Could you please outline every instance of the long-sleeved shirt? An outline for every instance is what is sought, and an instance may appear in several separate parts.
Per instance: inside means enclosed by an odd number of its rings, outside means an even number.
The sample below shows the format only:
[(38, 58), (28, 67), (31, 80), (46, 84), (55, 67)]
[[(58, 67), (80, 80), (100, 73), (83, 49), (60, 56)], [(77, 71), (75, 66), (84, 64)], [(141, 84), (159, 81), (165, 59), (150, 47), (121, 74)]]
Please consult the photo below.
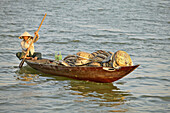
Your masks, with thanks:
[[(26, 53), (28, 48), (29, 48), (30, 45), (33, 39), (29, 38), (27, 41), (23, 40), (24, 41), (21, 41), (22, 52)], [(32, 44), (29, 51), (31, 52), (28, 52), (32, 54), (30, 55), (33, 55), (35, 51), (34, 48), (34, 44), (33, 44)], [(34, 43), (40, 38), (38, 36), (34, 41)]]

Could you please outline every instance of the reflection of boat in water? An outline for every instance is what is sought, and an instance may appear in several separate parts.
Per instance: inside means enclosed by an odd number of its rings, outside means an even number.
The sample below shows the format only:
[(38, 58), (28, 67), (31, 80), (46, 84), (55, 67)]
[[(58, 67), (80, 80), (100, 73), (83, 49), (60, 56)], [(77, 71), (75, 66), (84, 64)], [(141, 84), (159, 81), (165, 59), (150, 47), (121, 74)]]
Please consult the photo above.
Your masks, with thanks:
[(48, 74), (50, 74), (54, 75), (67, 77), (80, 80), (92, 81), (97, 82), (108, 83), (116, 81), (120, 79), (128, 74), (138, 67), (140, 65), (130, 66), (126, 66), (117, 68), (99, 67), (91, 67), (81, 66), (75, 67), (69, 66), (57, 65), (55, 61), (54, 60), (42, 59), (40, 60), (26, 60), (26, 63), (31, 67), (41, 72)]
[[(17, 73), (18, 75), (21, 79), (18, 79), (21, 81), (21, 85), (35, 85), (40, 84), (38, 85), (42, 86), (47, 83), (51, 83), (50, 84), (56, 85), (51, 87), (56, 87), (56, 89), (53, 89), (54, 96), (62, 93), (56, 93), (56, 91), (61, 91), (58, 89), (60, 88), (62, 89), (61, 92), (65, 91), (63, 92), (66, 94), (63, 94), (69, 97), (67, 98), (73, 97), (71, 100), (73, 101), (75, 105), (80, 103), (82, 105), (89, 107), (88, 110), (89, 109), (94, 109), (98, 109), (99, 106), (104, 109), (103, 112), (125, 112), (129, 109), (126, 108), (126, 101), (128, 100), (125, 98), (132, 95), (129, 92), (123, 91), (116, 86), (115, 86), (111, 83), (99, 83), (83, 81), (79, 81), (71, 79), (69, 79), (66, 77), (49, 75), (47, 74), (40, 73), (37, 71), (28, 66), (25, 66), (19, 70), (18, 71)], [(26, 81), (21, 78), (21, 76), (27, 77), (30, 78), (32, 77), (34, 80), (34, 75), (41, 77), (36, 81)], [(91, 107), (93, 108), (90, 108), (90, 105)], [(31, 75), (33, 76), (28, 76)], [(51, 89), (50, 92), (51, 94)]]
[[(74, 101), (77, 102), (85, 102), (91, 104), (95, 104), (101, 107), (106, 107), (108, 108), (107, 111), (114, 112), (126, 112), (127, 110), (124, 106), (124, 105), (126, 101), (126, 97), (131, 95), (130, 93), (125, 91), (121, 91), (118, 87), (115, 86), (111, 83), (104, 84), (104, 83), (85, 82), (81, 81), (71, 81), (68, 89), (74, 91), (70, 94), (74, 95), (78, 95), (77, 100)], [(109, 109), (111, 110), (108, 110)]]
[[(118, 100), (124, 100), (124, 97), (122, 96), (126, 96), (131, 95), (127, 93), (129, 92), (126, 92), (120, 91), (120, 89), (112, 84), (113, 83), (102, 84), (104, 83), (100, 83), (84, 82), (75, 82), (71, 81), (70, 84), (71, 85), (70, 89), (76, 91), (80, 92), (77, 94), (80, 95), (87, 97), (89, 96), (96, 97), (104, 99), (103, 102), (104, 100), (107, 101), (114, 101), (115, 99)], [(95, 93), (93, 96), (92, 93), (93, 93), (95, 92)], [(109, 96), (112, 98), (107, 98)]]
[(23, 68), (20, 68), (22, 69), (16, 71), (15, 74), (16, 72), (17, 76), (15, 76), (17, 80), (23, 81), (19, 83), (22, 85), (30, 85), (28, 86), (32, 85), (36, 85), (37, 83), (33, 81), (37, 81), (39, 79), (39, 75), (38, 75), (37, 71), (34, 70), (28, 66), (23, 66)]

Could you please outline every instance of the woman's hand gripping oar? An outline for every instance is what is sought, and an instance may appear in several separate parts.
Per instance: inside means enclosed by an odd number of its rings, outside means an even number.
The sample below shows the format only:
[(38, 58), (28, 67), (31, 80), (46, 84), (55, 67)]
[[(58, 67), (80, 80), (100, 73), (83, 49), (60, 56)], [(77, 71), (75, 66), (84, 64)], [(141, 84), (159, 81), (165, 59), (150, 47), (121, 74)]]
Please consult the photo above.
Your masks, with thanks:
[[(36, 35), (35, 35), (30, 45), (29, 44), (29, 48), (28, 48), (26, 53), (24, 57), (20, 63), (19, 66), (19, 68), (22, 68), (23, 65), (28, 54), (29, 54), (29, 50), (30, 50), (32, 44), (33, 44), (36, 37)], [(41, 22), (37, 31), (35, 32), (38, 33), (45, 18), (47, 14), (45, 13), (44, 17)]]

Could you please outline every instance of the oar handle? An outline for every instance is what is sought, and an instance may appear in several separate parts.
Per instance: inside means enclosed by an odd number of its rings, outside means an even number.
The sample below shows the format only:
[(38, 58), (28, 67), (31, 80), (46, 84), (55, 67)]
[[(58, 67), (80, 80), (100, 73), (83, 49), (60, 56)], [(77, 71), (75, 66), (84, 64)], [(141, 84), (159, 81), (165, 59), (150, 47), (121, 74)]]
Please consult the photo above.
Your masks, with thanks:
[[(30, 45), (29, 44), (29, 48), (28, 48), (26, 53), (23, 59), (19, 65), (19, 68), (22, 68), (23, 64), (24, 64), (26, 57), (29, 53), (29, 51), (32, 45), (33, 44), (36, 37), (36, 35), (35, 35)], [(37, 33), (38, 33), (45, 18), (47, 14), (45, 13), (44, 17), (41, 22), (37, 31)]]
[(44, 16), (44, 17), (41, 22), (37, 31), (38, 33), (44, 20), (47, 14), (46, 12)]

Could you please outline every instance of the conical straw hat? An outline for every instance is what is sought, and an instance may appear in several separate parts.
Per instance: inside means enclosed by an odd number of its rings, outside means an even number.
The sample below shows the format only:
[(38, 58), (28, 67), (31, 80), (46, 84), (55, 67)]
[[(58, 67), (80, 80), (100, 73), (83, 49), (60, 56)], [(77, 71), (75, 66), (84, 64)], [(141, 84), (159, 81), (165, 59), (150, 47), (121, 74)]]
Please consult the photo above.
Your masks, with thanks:
[(27, 32), (25, 32), (18, 38), (21, 39), (24, 37), (22, 36), (27, 36), (32, 38), (34, 37)]

